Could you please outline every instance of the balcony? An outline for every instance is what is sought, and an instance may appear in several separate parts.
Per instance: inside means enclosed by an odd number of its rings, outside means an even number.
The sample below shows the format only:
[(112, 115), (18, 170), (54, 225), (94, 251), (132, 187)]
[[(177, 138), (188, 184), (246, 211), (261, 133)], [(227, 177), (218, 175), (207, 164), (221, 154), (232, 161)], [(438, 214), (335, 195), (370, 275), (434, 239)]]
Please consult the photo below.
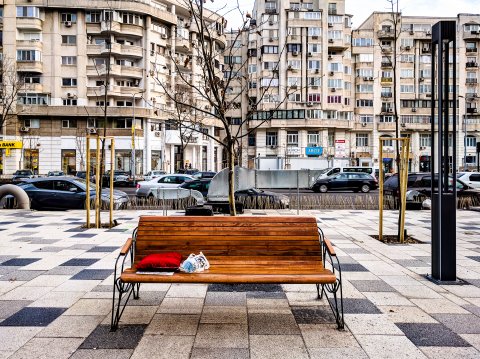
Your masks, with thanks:
[(20, 72), (28, 72), (39, 73), (43, 73), (43, 62), (37, 61), (17, 61), (17, 71)]
[(123, 56), (131, 57), (136, 58), (143, 58), (143, 49), (141, 46), (129, 45), (125, 45), (121, 44), (120, 54)]
[(381, 95), (382, 98), (391, 98), (393, 97), (393, 93), (391, 92), (382, 92)]
[(102, 21), (100, 29), (102, 33), (110, 33), (119, 34), (137, 37), (143, 37), (144, 30), (143, 26), (131, 24), (125, 24), (114, 20), (112, 21)]
[[(105, 76), (107, 72), (107, 66), (105, 65), (88, 65), (87, 68), (87, 76), (94, 77)], [(110, 76), (121, 76), (121, 70), (120, 65), (111, 65), (110, 68)]]
[(121, 66), (121, 76), (124, 77), (136, 78), (140, 79), (143, 78), (143, 74), (144, 70), (143, 68), (127, 66)]
[(344, 50), (348, 48), (349, 46), (348, 42), (347, 44), (343, 39), (328, 39), (328, 48), (334, 50)]
[(189, 53), (192, 51), (192, 45), (189, 39), (184, 38), (180, 37), (177, 37), (175, 40), (175, 48), (176, 52)]
[(27, 30), (31, 30), (42, 31), (43, 27), (43, 22), (42, 20), (38, 18), (18, 17), (16, 19), (16, 25), (17, 29)]
[[(480, 118), (468, 118), (466, 119), (467, 125), (467, 131), (469, 132), (480, 131)], [(465, 131), (465, 124), (462, 124), (462, 130)]]
[[(17, 111), (34, 116), (73, 116), (96, 117), (104, 116), (104, 108), (97, 106), (51, 106), (29, 105), (17, 105)], [(121, 107), (109, 106), (106, 114), (110, 117), (132, 117), (133, 111), (133, 107)], [(135, 115), (140, 118), (149, 117), (154, 117), (154, 110), (141, 107), (135, 107)]]
[(389, 61), (382, 61), (381, 64), (381, 68), (390, 68), (392, 67), (392, 63)]
[(394, 31), (392, 30), (381, 30), (377, 31), (377, 37), (380, 39), (394, 39), (395, 35)]
[(464, 31), (463, 35), (463, 39), (466, 40), (479, 40), (480, 38), (480, 32), (478, 31)]
[(381, 77), (381, 83), (384, 84), (391, 84), (393, 82), (393, 78), (389, 77)]
[(87, 44), (87, 55), (93, 56), (96, 55), (100, 55), (102, 50), (102, 45), (94, 44)]
[(355, 121), (353, 130), (373, 130), (374, 126), (374, 123), (372, 122), (356, 122)]
[(478, 48), (476, 47), (472, 48), (466, 48), (466, 53), (469, 54), (473, 54), (478, 52)]
[(469, 85), (476, 85), (477, 83), (477, 78), (467, 78), (466, 80), (466, 84)]
[(380, 131), (394, 131), (396, 127), (396, 126), (395, 122), (379, 122), (377, 125), (377, 130)]
[(381, 52), (384, 53), (388, 53), (388, 54), (392, 52), (393, 50), (391, 46), (382, 46), (381, 48)]
[(107, 44), (105, 41), (101, 46), (101, 54), (103, 55), (107, 55), (111, 53), (113, 55), (120, 55), (121, 53), (121, 45), (117, 43), (115, 43)]
[(476, 62), (467, 62), (466, 64), (466, 68), (476, 68), (478, 67), (478, 63)]
[(473, 108), (467, 108), (466, 111), (467, 114), (478, 114), (479, 112), (477, 108), (475, 107), (471, 107)]
[(353, 121), (333, 119), (274, 119), (269, 121), (257, 120), (253, 120), (249, 121), (249, 125), (251, 128), (259, 126), (259, 128), (263, 128), (267, 129), (272, 128), (283, 128), (281, 127), (290, 128), (330, 128), (347, 129), (351, 129), (355, 126)]
[(27, 48), (31, 50), (35, 50), (42, 51), (43, 47), (43, 42), (40, 40), (16, 40), (17, 48), (21, 48), (23, 49)]

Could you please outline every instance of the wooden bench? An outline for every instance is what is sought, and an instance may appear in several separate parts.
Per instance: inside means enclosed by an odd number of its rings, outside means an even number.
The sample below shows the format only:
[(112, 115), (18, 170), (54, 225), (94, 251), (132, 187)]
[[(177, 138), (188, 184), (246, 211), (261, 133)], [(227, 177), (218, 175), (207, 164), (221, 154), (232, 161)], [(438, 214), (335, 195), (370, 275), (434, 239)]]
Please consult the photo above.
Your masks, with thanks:
[[(259, 216), (221, 217), (176, 217), (142, 216), (132, 238), (128, 240), (122, 248), (115, 265), (111, 329), (116, 330), (123, 311), (132, 294), (135, 299), (139, 299), (140, 283), (219, 283), (240, 284), (244, 283), (287, 284), (316, 284), (318, 299), (330, 293), (334, 296), (328, 301), (332, 309), (339, 329), (344, 328), (342, 286), (340, 264), (331, 243), (325, 238), (314, 217), (281, 217)], [(201, 250), (210, 262), (210, 269), (200, 273), (192, 274), (177, 272), (169, 276), (150, 274), (137, 274), (136, 265), (146, 255), (171, 251), (180, 252), (185, 259), (190, 253), (198, 254)]]

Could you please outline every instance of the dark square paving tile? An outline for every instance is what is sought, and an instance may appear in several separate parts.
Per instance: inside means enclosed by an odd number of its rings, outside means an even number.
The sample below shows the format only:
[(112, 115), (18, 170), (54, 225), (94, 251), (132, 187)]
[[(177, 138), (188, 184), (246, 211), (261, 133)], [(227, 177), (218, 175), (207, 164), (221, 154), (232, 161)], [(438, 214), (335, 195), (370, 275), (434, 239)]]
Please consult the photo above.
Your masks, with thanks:
[(249, 349), (229, 348), (197, 348), (193, 347), (190, 359), (203, 359), (207, 358), (214, 359), (224, 359), (222, 358), (231, 359), (250, 359)]
[(73, 258), (75, 259), (68, 260), (68, 261), (61, 264), (60, 266), (81, 266), (86, 267), (91, 265), (97, 262), (100, 259), (92, 258)]
[(394, 261), (404, 267), (430, 267), (430, 264), (420, 260), (415, 259), (411, 259), (405, 260), (398, 259)]
[(261, 292), (247, 292), (246, 295), (247, 298), (251, 298), (270, 299), (282, 299), (286, 298), (286, 296), (284, 292), (267, 292), (263, 291)]
[(25, 307), (6, 319), (0, 323), (0, 326), (22, 326), (26, 327), (41, 326), (47, 326), (62, 314), (67, 308), (36, 307), (35, 307)]
[(44, 273), (44, 271), (24, 270), (17, 270), (10, 272), (0, 277), (0, 281), (29, 281)]
[(395, 323), (400, 330), (402, 330), (406, 337), (417, 346), (424, 346), (428, 347), (432, 346), (437, 347), (469, 347), (471, 345), (454, 332), (441, 323)]
[(1, 266), (26, 266), (32, 263), (36, 262), (40, 260), (40, 258), (13, 258), (15, 259), (11, 259), (2, 263)]
[(58, 242), (62, 239), (51, 239), (43, 238), (39, 238), (37, 239), (32, 239), (30, 242), (30, 244), (53, 244)]
[(107, 232), (125, 232), (129, 230), (127, 229), (113, 228), (106, 231)]
[(92, 244), (76, 244), (68, 248), (70, 250), (83, 250), (87, 251), (96, 245)]
[(36, 234), (38, 233), (34, 232), (29, 232), (26, 231), (22, 232), (16, 232), (11, 235), (14, 237), (30, 237), (35, 235)]
[(72, 280), (103, 280), (110, 276), (113, 272), (113, 270), (93, 269), (85, 269), (74, 275), (71, 279)]
[(98, 234), (92, 233), (79, 233), (74, 235), (73, 234), (72, 238), (91, 238), (96, 236)]
[(20, 310), (32, 303), (32, 301), (18, 300), (7, 300), (3, 301), (4, 300), (0, 301), (0, 319), (4, 319), (9, 317), (11, 316)]
[(128, 302), (128, 306), (156, 306), (160, 305), (166, 294), (166, 292), (160, 291), (151, 292), (147, 291), (142, 291), (141, 287), (140, 290), (140, 298), (136, 300), (132, 299)]
[[(353, 298), (343, 298), (344, 314), (383, 314), (371, 301), (367, 299)], [(333, 299), (329, 297), (329, 301), (333, 303)]]
[(208, 287), (208, 291), (215, 292), (283, 292), (281, 285), (275, 284), (210, 284)]
[(356, 248), (343, 248), (342, 251), (349, 254), (367, 254), (371, 253), (362, 248), (358, 247)]
[(480, 317), (473, 314), (433, 314), (432, 317), (446, 326), (458, 334), (480, 334)]
[(63, 231), (66, 232), (83, 232), (87, 230), (87, 228), (83, 228), (77, 227), (78, 228), (73, 228)]
[(54, 268), (53, 268), (45, 273), (47, 275), (70, 275), (72, 276), (78, 273), (83, 270), (83, 267), (77, 266), (58, 266)]
[(64, 247), (48, 246), (44, 247), (43, 247), (32, 252), (46, 252), (57, 253), (65, 249)]
[(335, 323), (335, 319), (333, 315), (330, 307), (326, 305), (310, 307), (292, 307), (292, 313), (298, 325), (299, 324), (318, 324)]
[(382, 280), (351, 280), (350, 282), (355, 288), (361, 292), (395, 292), (395, 289)]
[(473, 314), (478, 315), (476, 316), (480, 317), (480, 307), (472, 304), (468, 304), (470, 305), (464, 305), (463, 308), (464, 308)]
[(91, 248), (87, 251), (90, 252), (102, 252), (109, 253), (114, 251), (118, 249), (120, 247), (108, 246), (98, 246)]
[(301, 333), (293, 315), (289, 314), (265, 313), (252, 313), (248, 315), (248, 319), (249, 335), (297, 335)]
[(146, 328), (146, 325), (120, 325), (115, 332), (110, 332), (110, 325), (100, 325), (90, 334), (80, 346), (79, 349), (135, 349), (141, 339)]
[(475, 261), (480, 262), (480, 256), (468, 256), (466, 257)]
[(98, 285), (90, 291), (94, 292), (109, 292), (113, 291), (113, 285)]
[(0, 265), (0, 275), (5, 275), (7, 274), (15, 271), (19, 269), (18, 268), (17, 266), (4, 266)]
[(16, 258), (16, 256), (4, 256), (0, 255), (0, 264), (6, 261)]
[[(342, 263), (340, 264), (342, 272), (366, 272), (368, 271), (365, 267), (360, 264), (356, 263)], [(336, 263), (334, 267), (338, 269), (338, 265)]]
[(27, 224), (19, 226), (21, 228), (35, 228), (43, 226), (40, 224)]

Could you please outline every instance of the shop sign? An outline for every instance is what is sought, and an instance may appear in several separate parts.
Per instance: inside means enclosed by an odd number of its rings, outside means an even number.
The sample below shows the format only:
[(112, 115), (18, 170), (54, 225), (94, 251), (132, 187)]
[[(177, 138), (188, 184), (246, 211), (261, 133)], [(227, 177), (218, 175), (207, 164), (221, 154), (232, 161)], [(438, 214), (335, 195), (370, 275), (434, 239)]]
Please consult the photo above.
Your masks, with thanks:
[(306, 155), (309, 156), (319, 156), (323, 155), (323, 147), (306, 147)]
[(19, 149), (23, 148), (23, 145), (22, 141), (15, 141), (1, 140), (0, 143), (0, 149)]
[(301, 154), (301, 149), (298, 147), (287, 146), (287, 155), (294, 155), (296, 156)]

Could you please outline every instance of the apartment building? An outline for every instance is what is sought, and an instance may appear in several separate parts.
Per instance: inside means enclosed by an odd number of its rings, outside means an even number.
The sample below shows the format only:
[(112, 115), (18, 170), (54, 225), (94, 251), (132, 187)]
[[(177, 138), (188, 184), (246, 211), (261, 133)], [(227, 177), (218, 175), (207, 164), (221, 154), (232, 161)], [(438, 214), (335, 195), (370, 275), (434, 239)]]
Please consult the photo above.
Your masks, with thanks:
[[(146, 0), (138, 1), (81, 0), (73, 2), (61, 0), (13, 0), (0, 2), (2, 42), (1, 51), (4, 59), (12, 59), (18, 73), (24, 79), (14, 111), (17, 116), (2, 129), (3, 142), (14, 144), (7, 150), (0, 150), (0, 168), (2, 173), (9, 174), (20, 168), (29, 168), (41, 174), (53, 170), (61, 170), (69, 174), (84, 169), (86, 156), (86, 135), (104, 134), (115, 137), (115, 168), (141, 174), (153, 169), (163, 169), (169, 172), (188, 166), (204, 170), (219, 170), (221, 162), (220, 151), (213, 140), (200, 135), (189, 136), (186, 144), (182, 141), (178, 123), (174, 120), (175, 106), (164, 90), (180, 91), (176, 79), (180, 72), (186, 77), (195, 78), (199, 70), (193, 45), (198, 34), (190, 24), (190, 12), (175, 1)], [(212, 40), (225, 47), (222, 18), (207, 12), (209, 22), (216, 29), (218, 37)], [(203, 130), (219, 137), (220, 132), (212, 120)], [(92, 139), (91, 148), (94, 164), (96, 143)], [(182, 142), (185, 146), (183, 161), (180, 156)], [(110, 158), (110, 146), (105, 157)]]
[[(431, 142), (431, 66), (432, 58), (431, 43), (432, 25), (441, 20), (457, 21), (457, 92), (459, 96), (457, 112), (457, 132), (455, 133), (457, 146), (457, 166), (463, 169), (476, 167), (476, 142), (480, 141), (480, 117), (477, 109), (480, 100), (478, 82), (479, 75), (480, 15), (460, 14), (456, 17), (439, 19), (429, 17), (401, 16), (396, 37), (390, 13), (375, 12), (352, 33), (352, 53), (355, 77), (355, 120), (352, 132), (352, 158), (359, 162), (378, 163), (379, 153), (379, 137), (395, 137), (393, 92), (395, 87), (397, 94), (397, 105), (402, 137), (411, 137), (410, 171), (430, 171)], [(387, 168), (392, 167), (395, 155), (392, 141), (386, 141), (384, 145), (384, 163)], [(392, 65), (396, 65), (396, 78), (394, 78)], [(397, 45), (395, 58), (393, 45)], [(453, 75), (453, 65), (449, 70)], [(450, 83), (452, 93), (454, 84)], [(452, 98), (450, 108), (454, 107)]]
[(243, 109), (249, 115), (248, 128), (256, 130), (248, 136), (246, 147), (246, 155), (249, 167), (253, 165), (256, 158), (283, 158), (283, 168), (294, 168), (290, 162), (297, 158), (311, 157), (348, 158), (349, 154), (347, 150), (354, 109), (354, 89), (352, 71), (351, 48), (351, 16), (345, 13), (345, 1), (330, 2), (324, 1), (288, 1), (264, 0), (256, 1), (248, 37), (244, 41), (246, 49), (244, 53), (248, 62), (249, 77), (251, 82)]
[[(243, 60), (237, 59), (238, 64), (248, 60), (249, 89), (248, 98), (242, 102), (241, 110), (231, 111), (234, 122), (240, 123), (239, 117), (248, 116), (248, 129), (256, 129), (243, 144), (242, 163), (251, 167), (258, 166), (257, 158), (279, 159), (269, 163), (269, 168), (295, 168), (294, 162), (305, 164), (304, 158), (327, 159), (354, 165), (379, 167), (379, 137), (395, 137), (395, 126), (393, 112), (393, 86), (396, 86), (401, 135), (411, 137), (410, 171), (429, 171), (431, 150), (430, 125), (431, 28), (438, 20), (455, 20), (458, 24), (457, 53), (457, 92), (460, 96), (457, 114), (457, 165), (464, 169), (464, 157), (468, 168), (476, 163), (475, 144), (479, 141), (480, 119), (478, 114), (479, 40), (480, 15), (462, 14), (452, 18), (437, 18), (401, 16), (396, 55), (397, 79), (392, 76), (394, 33), (390, 13), (375, 12), (354, 31), (351, 27), (351, 15), (345, 14), (345, 1), (295, 1), (257, 0), (247, 38), (243, 37)], [(387, 169), (393, 167), (394, 149), (393, 141), (385, 141), (383, 162)], [(228, 34), (229, 38), (238, 37), (234, 34)]]

